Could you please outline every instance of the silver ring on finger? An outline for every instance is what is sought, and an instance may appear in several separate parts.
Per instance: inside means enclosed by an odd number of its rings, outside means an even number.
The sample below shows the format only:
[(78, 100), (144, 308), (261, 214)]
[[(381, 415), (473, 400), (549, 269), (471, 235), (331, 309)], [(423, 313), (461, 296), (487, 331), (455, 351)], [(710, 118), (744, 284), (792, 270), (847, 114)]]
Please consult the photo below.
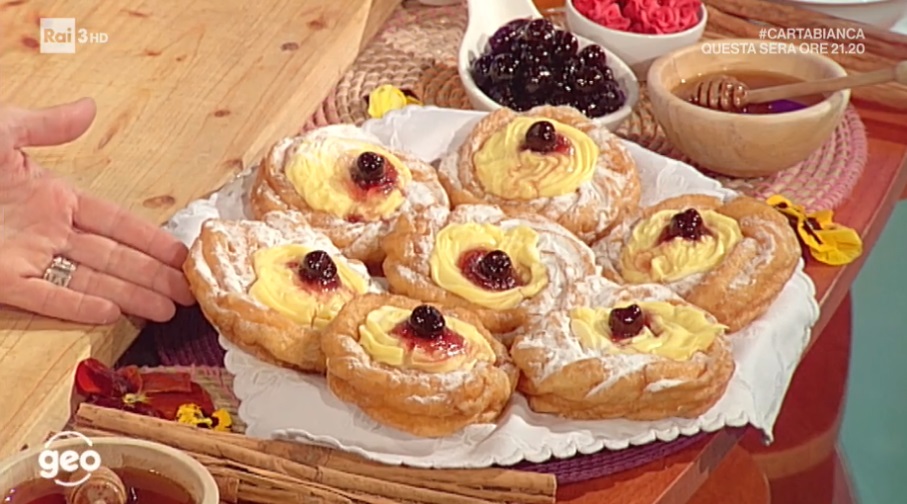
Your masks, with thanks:
[(43, 279), (55, 285), (65, 288), (70, 284), (73, 274), (77, 267), (76, 263), (62, 256), (55, 256), (48, 267), (44, 272)]

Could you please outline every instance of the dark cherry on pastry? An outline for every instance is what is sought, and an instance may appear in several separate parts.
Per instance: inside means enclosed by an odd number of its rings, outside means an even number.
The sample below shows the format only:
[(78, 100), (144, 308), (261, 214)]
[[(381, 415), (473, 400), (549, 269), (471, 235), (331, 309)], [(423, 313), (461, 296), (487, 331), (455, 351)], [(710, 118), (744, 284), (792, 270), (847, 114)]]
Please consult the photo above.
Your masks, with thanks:
[(505, 252), (498, 250), (491, 251), (481, 250), (474, 250), (465, 253), (460, 257), (459, 266), (464, 276), (476, 285), (490, 291), (501, 291), (515, 288), (524, 284), (514, 268), (511, 259)]
[(445, 320), (440, 311), (433, 307), (428, 305), (421, 305), (413, 310), (408, 321), (414, 334), (418, 337), (425, 339), (436, 339), (443, 335), (446, 325)]
[(705, 226), (701, 216), (697, 210), (690, 208), (673, 216), (669, 224), (665, 229), (662, 234), (659, 241), (664, 242), (679, 238), (691, 241), (695, 241), (701, 239), (702, 237), (711, 234)]
[(409, 319), (397, 326), (392, 332), (406, 343), (410, 351), (417, 347), (439, 358), (455, 355), (464, 349), (464, 339), (458, 334), (447, 328), (443, 314), (437, 309), (428, 305), (420, 305), (411, 312)]
[(374, 152), (364, 152), (357, 157), (356, 162), (351, 173), (351, 177), (354, 183), (362, 190), (367, 192), (376, 189), (381, 190), (391, 188), (396, 181), (396, 172), (384, 157)]
[(563, 136), (558, 134), (553, 124), (548, 121), (538, 121), (530, 126), (526, 133), (524, 147), (529, 150), (540, 153), (563, 152), (569, 150), (569, 143)]
[(323, 290), (327, 290), (335, 288), (339, 285), (338, 269), (329, 254), (324, 251), (316, 250), (306, 254), (302, 261), (295, 265), (298, 271), (300, 279), (307, 286)]
[(638, 305), (634, 304), (623, 308), (615, 308), (609, 313), (608, 325), (612, 338), (618, 341), (632, 338), (640, 334), (644, 328), (646, 323), (644, 314)]

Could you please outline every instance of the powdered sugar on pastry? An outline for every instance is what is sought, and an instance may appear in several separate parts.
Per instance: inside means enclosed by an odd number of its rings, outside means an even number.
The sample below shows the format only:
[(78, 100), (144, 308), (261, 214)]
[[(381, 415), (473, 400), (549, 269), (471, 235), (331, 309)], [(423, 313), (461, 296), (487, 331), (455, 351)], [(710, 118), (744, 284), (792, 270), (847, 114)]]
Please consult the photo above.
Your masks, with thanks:
[(537, 377), (537, 382), (542, 382), (571, 364), (585, 359), (600, 359), (603, 366), (607, 366), (610, 373), (608, 379), (597, 386), (595, 390), (600, 391), (610, 387), (622, 377), (639, 371), (654, 360), (653, 356), (645, 354), (604, 354), (600, 351), (582, 347), (577, 338), (573, 338), (569, 313), (565, 310), (549, 315), (524, 336), (514, 343), (513, 350), (533, 349), (540, 350), (543, 356), (540, 360), (534, 362), (533, 374)]
[(683, 380), (669, 379), (664, 379), (652, 383), (647, 386), (645, 390), (652, 393), (657, 392), (675, 387), (683, 384)]
[(700, 283), (705, 276), (705, 273), (696, 273), (685, 277), (674, 282), (665, 285), (674, 292), (683, 296), (692, 290), (696, 285)]
[(627, 218), (615, 226), (610, 233), (597, 242), (593, 243), (591, 247), (595, 256), (597, 264), (605, 270), (610, 272), (614, 275), (619, 275), (617, 264), (619, 263), (621, 251), (624, 245), (629, 239), (632, 233), (633, 227), (639, 220), (637, 216)]
[(739, 271), (729, 284), (730, 289), (735, 290), (754, 285), (756, 272), (769, 263), (776, 252), (777, 245), (775, 241), (775, 235), (766, 231), (766, 223), (754, 217), (741, 219), (741, 225), (753, 228), (753, 236), (746, 238), (736, 246), (753, 249), (756, 259), (747, 263), (743, 269)]
[[(507, 345), (531, 317), (546, 313), (562, 305), (565, 293), (576, 283), (589, 276), (600, 274), (590, 248), (566, 229), (542, 217), (528, 214), (507, 214), (498, 207), (486, 205), (462, 205), (455, 208), (446, 219), (438, 219), (439, 215), (412, 215), (401, 218), (397, 228), (383, 241), (388, 256), (383, 265), (392, 292), (423, 300), (469, 309), (478, 315), (483, 325)], [(465, 248), (461, 250), (447, 239), (436, 252), (439, 236), (446, 230), (460, 232), (451, 227), (470, 224), (493, 226), (511, 236), (521, 236), (523, 251), (511, 251), (506, 253), (523, 255), (524, 267), (532, 270), (530, 282), (518, 290), (499, 291), (509, 299), (503, 302), (479, 300), (466, 291), (448, 287), (442, 285), (446, 281), (455, 286), (463, 273), (457, 263), (470, 246), (470, 235), (461, 235), (455, 242)], [(480, 287), (475, 287), (477, 296), (484, 294)], [(431, 270), (435, 260), (439, 271)], [(443, 279), (436, 283), (436, 273)]]
[(479, 180), (473, 157), (482, 147), (485, 141), (500, 128), (504, 128), (513, 120), (521, 115), (510, 111), (497, 111), (478, 124), (472, 133), (463, 144), (442, 159), (438, 171), (442, 181), (447, 187), (454, 205), (480, 202), (499, 206), (509, 212), (537, 214), (559, 223), (574, 232), (580, 239), (589, 242), (600, 236), (629, 208), (635, 208), (639, 194), (639, 179), (634, 160), (619, 138), (607, 129), (596, 127), (587, 119), (564, 107), (540, 107), (529, 111), (525, 115), (542, 119), (547, 117), (579, 129), (598, 147), (599, 153), (591, 179), (580, 184), (575, 191), (563, 195), (526, 200), (509, 199), (489, 193)]
[[(584, 210), (591, 207), (595, 209), (598, 225), (590, 235), (597, 235), (605, 231), (620, 213), (621, 208), (616, 202), (630, 183), (631, 175), (614, 171), (609, 167), (630, 157), (628, 151), (611, 132), (605, 129), (596, 129), (587, 134), (602, 148), (593, 179), (580, 185), (576, 192), (550, 198), (543, 198), (525, 203), (527, 207), (555, 221), (565, 214), (580, 209)], [(465, 190), (461, 177), (471, 183), (478, 183), (473, 174), (458, 174), (462, 154), (456, 149), (441, 161), (438, 171), (443, 173), (454, 187), (460, 190)], [(486, 198), (490, 204), (499, 204), (504, 200), (487, 194)]]
[[(624, 247), (630, 240), (635, 227), (641, 220), (637, 214), (615, 226), (609, 234), (591, 246), (595, 255), (597, 264), (606, 272), (608, 277), (616, 279), (622, 278), (618, 267)], [(707, 273), (693, 273), (673, 282), (665, 284), (672, 291), (682, 296), (694, 289), (705, 277)], [(753, 239), (746, 238), (735, 246), (752, 246)], [(745, 274), (741, 271), (740, 282), (746, 282)]]
[[(459, 370), (443, 373), (431, 373), (432, 380), (439, 384), (436, 395), (426, 397), (437, 397), (439, 402), (446, 399), (445, 395), (462, 387), (471, 380), (475, 380), (482, 370), (486, 368), (489, 364), (482, 362), (476, 364), (476, 367), (469, 371)], [(342, 343), (343, 347), (349, 354), (346, 364), (352, 367), (367, 368), (376, 365), (365, 351), (352, 337), (344, 338)], [(424, 383), (425, 374), (421, 372), (409, 372), (399, 369), (395, 369), (396, 372), (388, 373), (389, 379), (396, 384), (404, 384), (416, 387)], [(419, 402), (425, 404), (432, 402), (423, 396)]]
[[(264, 221), (241, 221), (209, 220), (202, 225), (211, 232), (222, 235), (227, 238), (212, 249), (223, 274), (220, 278), (215, 278), (203, 255), (202, 247), (194, 247), (192, 251), (198, 273), (212, 288), (215, 295), (237, 294), (259, 307), (265, 308), (263, 304), (247, 293), (256, 279), (252, 256), (257, 250), (293, 244), (297, 244), (322, 250), (333, 256), (341, 255), (340, 251), (321, 233), (308, 227), (299, 225), (299, 216), (292, 213), (275, 213), (266, 214)], [(346, 260), (352, 270), (366, 278), (370, 278), (366, 268), (360, 261)], [(380, 287), (371, 280), (369, 292), (384, 292)]]
[[(700, 212), (703, 220), (719, 216), (725, 224), (715, 222), (718, 238), (733, 230), (734, 237), (719, 249), (701, 248), (715, 252), (701, 256), (709, 260), (697, 263), (698, 259), (692, 259), (697, 245), (692, 245), (688, 271), (695, 271), (699, 274), (685, 276), (667, 285), (689, 302), (706, 310), (733, 333), (744, 328), (767, 311), (793, 274), (802, 254), (800, 243), (788, 220), (774, 208), (762, 201), (746, 196), (724, 199), (702, 194), (687, 194), (666, 199), (653, 206), (639, 211), (641, 216), (665, 215), (674, 211), (676, 216), (692, 208)], [(657, 250), (644, 251), (646, 255), (630, 256), (634, 254), (644, 254), (640, 250), (627, 248), (640, 217), (635, 215), (628, 225), (619, 226), (593, 246), (598, 264), (602, 265), (605, 276), (618, 281), (622, 279), (623, 267), (629, 265), (638, 269), (635, 276), (648, 266), (642, 262), (661, 252)], [(673, 260), (683, 263), (684, 254), (678, 254), (675, 247)], [(649, 227), (647, 231), (649, 240), (656, 228)]]
[[(681, 301), (680, 297), (666, 286), (651, 284), (626, 287), (619, 286), (604, 278), (590, 278), (576, 286), (566, 298), (567, 306), (539, 321), (532, 330), (514, 344), (513, 351), (524, 349), (535, 349), (544, 351), (544, 358), (535, 362), (534, 374), (537, 382), (541, 382), (570, 364), (587, 359), (599, 359), (603, 367), (608, 370), (608, 378), (589, 391), (589, 396), (608, 389), (624, 377), (641, 370), (659, 358), (646, 353), (609, 353), (602, 349), (583, 347), (571, 328), (570, 310), (579, 307), (613, 307), (629, 301)], [(666, 388), (673, 385), (663, 382), (659, 387)], [(696, 354), (693, 359), (703, 358), (703, 354)]]
[(503, 211), (496, 207), (480, 205), (463, 205), (456, 208), (450, 215), (449, 224), (483, 223), (496, 224), (505, 231), (521, 226), (531, 227), (539, 233), (538, 247), (542, 264), (546, 267), (548, 274), (548, 286), (533, 298), (533, 306), (532, 313), (546, 313), (555, 308), (562, 302), (564, 295), (577, 279), (584, 276), (585, 265), (594, 263), (594, 256), (589, 248), (562, 227), (546, 221), (507, 218)]
[[(277, 143), (270, 153), (269, 161), (263, 169), (267, 169), (271, 183), (258, 182), (253, 190), (253, 197), (272, 209), (281, 207), (299, 211), (303, 221), (321, 230), (336, 243), (340, 244), (343, 252), (347, 255), (358, 258), (371, 258), (375, 256), (380, 238), (388, 232), (400, 215), (448, 209), (450, 205), (448, 196), (438, 181), (435, 169), (410, 154), (403, 152), (393, 152), (406, 166), (413, 175), (413, 179), (401, 190), (404, 197), (403, 203), (393, 212), (382, 220), (353, 222), (344, 218), (320, 212), (313, 212), (307, 208), (294, 208), (280, 194), (291, 189), (285, 172), (287, 165), (295, 156), (319, 153), (330, 158), (361, 147), (363, 143), (381, 146), (379, 138), (351, 125), (334, 125), (315, 130), (302, 136), (284, 139)], [(275, 184), (286, 187), (275, 189)]]

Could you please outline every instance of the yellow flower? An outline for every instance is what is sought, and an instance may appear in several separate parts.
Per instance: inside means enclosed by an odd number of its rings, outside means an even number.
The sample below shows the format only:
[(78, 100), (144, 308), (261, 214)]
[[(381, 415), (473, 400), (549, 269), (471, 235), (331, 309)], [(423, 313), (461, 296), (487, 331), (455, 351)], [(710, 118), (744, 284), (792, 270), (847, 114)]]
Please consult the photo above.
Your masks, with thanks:
[(808, 214), (803, 206), (796, 204), (781, 195), (774, 195), (767, 199), (767, 203), (786, 216), (791, 223), (801, 241), (808, 249), (810, 253), (816, 260), (829, 265), (837, 266), (849, 264), (859, 257), (862, 253), (863, 247), (861, 238), (855, 230), (835, 223), (833, 219), (834, 215), (830, 209)]
[(228, 411), (220, 409), (213, 412), (211, 417), (214, 423), (212, 428), (216, 431), (229, 432), (231, 431), (233, 425), (232, 418)]
[(176, 419), (178, 423), (180, 423), (197, 426), (206, 419), (202, 410), (198, 405), (192, 404), (183, 404), (178, 409)]
[(373, 118), (379, 119), (389, 112), (395, 110), (403, 108), (409, 105), (422, 105), (421, 101), (417, 99), (413, 93), (409, 91), (399, 89), (391, 85), (382, 85), (372, 91), (366, 99), (368, 107), (368, 114)]
[(211, 417), (206, 417), (200, 406), (193, 404), (186, 404), (179, 407), (176, 420), (179, 423), (225, 432), (230, 432), (233, 424), (231, 415), (226, 410), (220, 409), (213, 412)]

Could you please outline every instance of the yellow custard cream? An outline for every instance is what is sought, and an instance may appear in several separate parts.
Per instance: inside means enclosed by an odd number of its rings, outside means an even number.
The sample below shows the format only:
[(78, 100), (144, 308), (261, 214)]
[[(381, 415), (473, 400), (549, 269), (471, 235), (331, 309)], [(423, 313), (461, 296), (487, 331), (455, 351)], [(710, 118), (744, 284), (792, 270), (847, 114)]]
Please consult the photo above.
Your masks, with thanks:
[(680, 361), (688, 360), (697, 352), (707, 350), (718, 337), (726, 330), (725, 326), (711, 322), (703, 311), (688, 305), (675, 305), (670, 302), (648, 302), (626, 303), (620, 308), (637, 304), (647, 318), (647, 326), (636, 336), (623, 341), (617, 346), (612, 340), (608, 322), (611, 309), (599, 308), (577, 308), (570, 313), (571, 329), (584, 348), (605, 350), (611, 353), (646, 353)]
[(366, 293), (369, 285), (368, 280), (351, 269), (344, 259), (336, 256), (332, 257), (337, 269), (340, 286), (336, 289), (320, 293), (311, 291), (301, 286), (297, 271), (289, 265), (302, 260), (306, 254), (314, 250), (300, 245), (287, 245), (259, 250), (253, 254), (253, 264), (257, 279), (251, 287), (249, 292), (254, 298), (298, 323), (318, 329), (322, 329), (333, 319), (343, 306), (347, 302), (355, 296)]
[[(402, 190), (412, 181), (412, 174), (401, 160), (386, 150), (374, 145), (355, 140), (326, 138), (311, 145), (304, 143), (286, 166), (286, 175), (297, 192), (312, 209), (330, 214), (340, 218), (353, 218), (367, 222), (381, 220), (396, 211), (406, 201)], [(365, 152), (371, 152), (381, 155), (397, 174), (396, 186), (389, 191), (357, 194), (359, 190), (351, 178), (351, 171), (355, 168), (358, 156)]]
[(628, 243), (622, 253), (620, 264), (623, 277), (628, 281), (636, 284), (651, 282), (668, 283), (676, 281), (691, 275), (708, 271), (720, 264), (728, 252), (741, 241), (743, 237), (738, 224), (734, 219), (713, 211), (700, 211), (703, 223), (710, 233), (694, 241), (678, 238), (659, 244), (659, 239), (673, 217), (679, 212), (675, 210), (664, 210), (655, 214), (636, 226)]
[[(522, 200), (553, 197), (571, 193), (593, 177), (600, 151), (596, 143), (583, 131), (547, 118), (518, 117), (509, 123), (507, 127), (491, 135), (484, 144), (474, 155), (473, 160), (478, 179), (487, 192), (503, 198)], [(538, 153), (524, 148), (526, 133), (533, 124), (542, 120), (552, 123), (559, 134), (566, 138), (571, 147), (569, 152)]]
[[(536, 296), (548, 283), (547, 268), (541, 262), (538, 246), (539, 236), (533, 229), (527, 226), (519, 226), (506, 231), (495, 225), (487, 224), (468, 223), (448, 225), (438, 233), (430, 259), (431, 277), (437, 285), (473, 303), (490, 309), (501, 310), (515, 308), (522, 300)], [(500, 250), (507, 254), (518, 274), (523, 281), (521, 285), (512, 289), (497, 291), (487, 290), (475, 284), (463, 274), (459, 263), (463, 254), (475, 250), (493, 251)]]
[(452, 317), (445, 317), (446, 327), (460, 337), (456, 340), (462, 339), (462, 347), (450, 348), (444, 344), (448, 341), (440, 341), (437, 346), (438, 351), (433, 352), (431, 342), (413, 345), (392, 332), (396, 327), (409, 319), (412, 311), (392, 306), (386, 306), (369, 312), (364, 323), (359, 328), (360, 344), (373, 360), (394, 367), (438, 373), (473, 369), (478, 362), (495, 362), (496, 356), (493, 349), (475, 326)]

